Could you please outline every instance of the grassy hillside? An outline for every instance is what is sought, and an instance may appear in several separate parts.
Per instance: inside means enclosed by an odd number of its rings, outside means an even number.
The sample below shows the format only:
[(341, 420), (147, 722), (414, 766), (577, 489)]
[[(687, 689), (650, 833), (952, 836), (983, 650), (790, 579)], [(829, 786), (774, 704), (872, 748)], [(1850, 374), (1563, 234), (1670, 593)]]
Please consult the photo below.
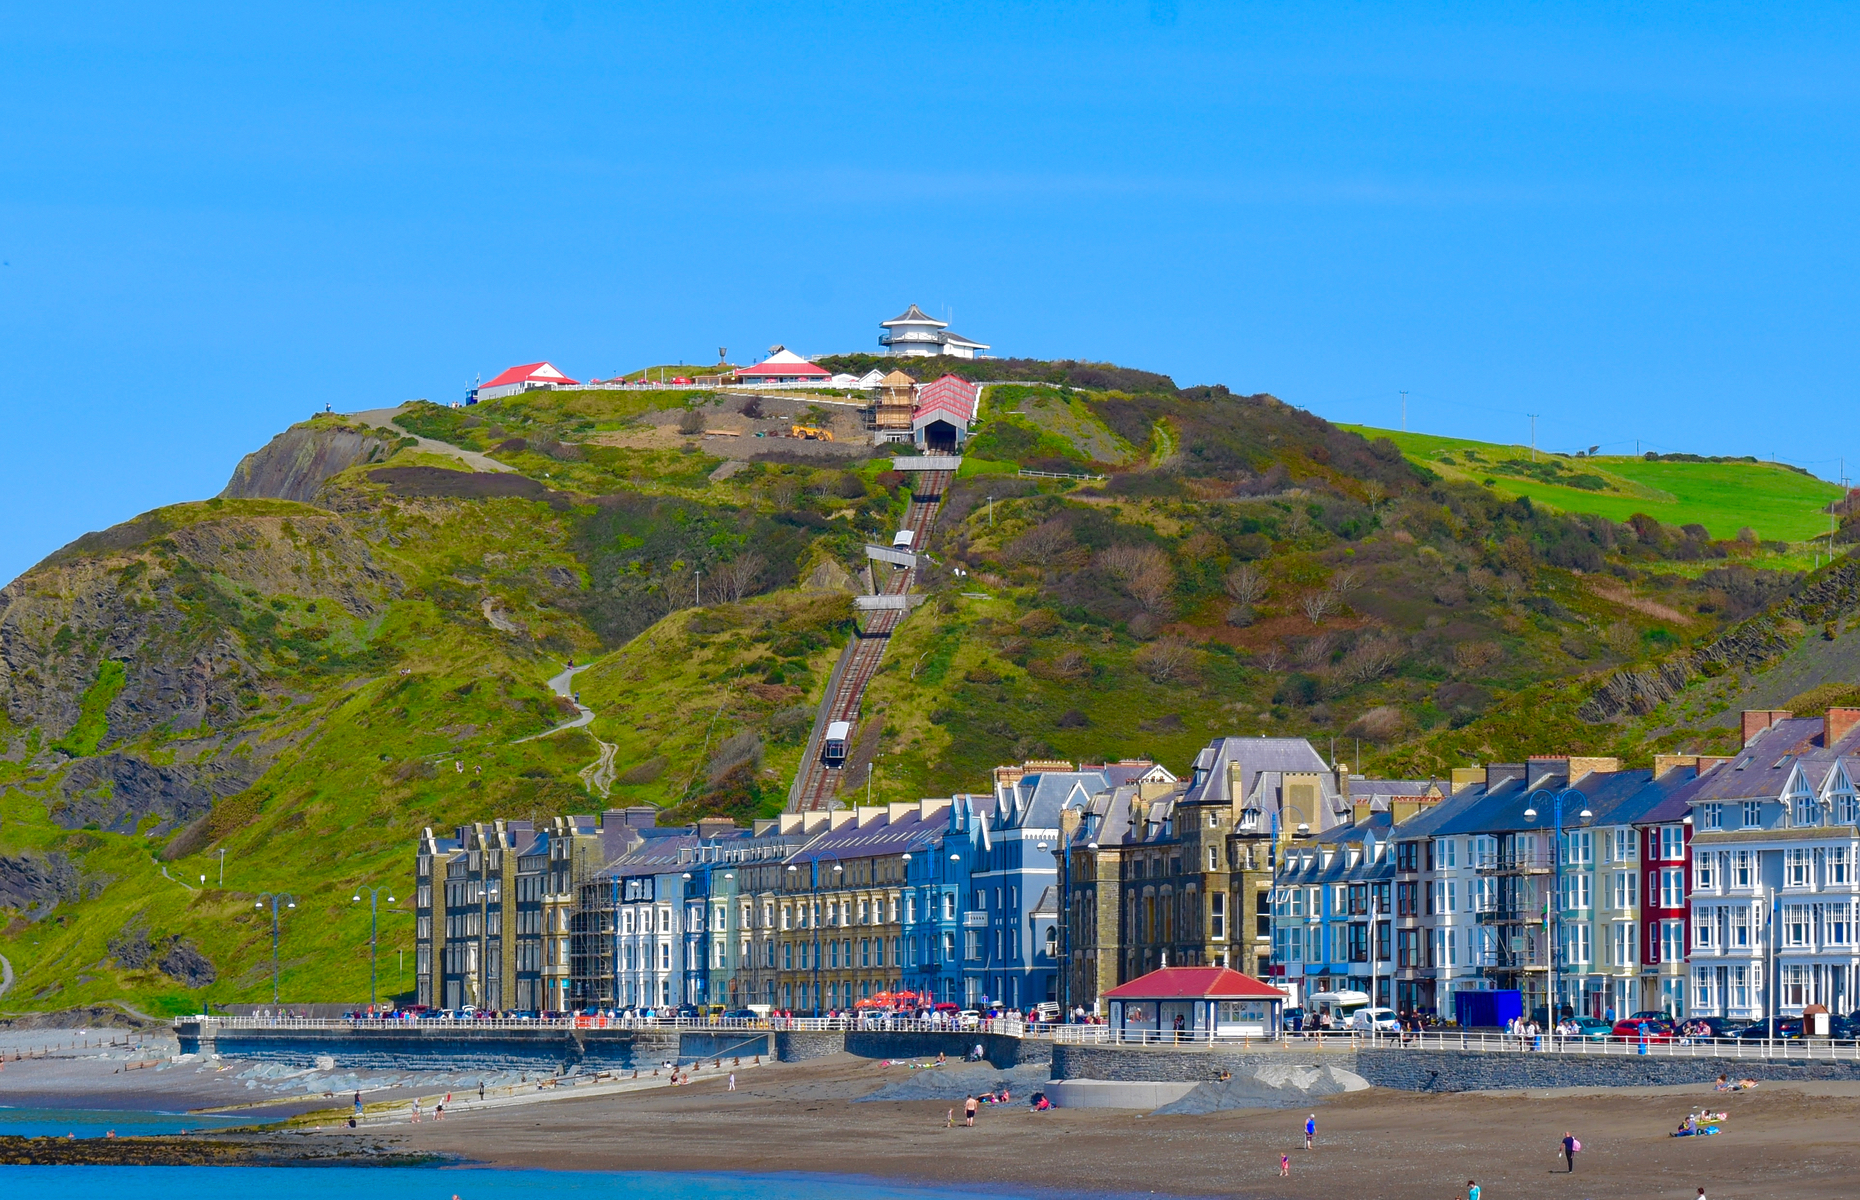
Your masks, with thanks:
[(1841, 497), (1840, 487), (1785, 465), (1754, 461), (1686, 462), (1623, 456), (1570, 457), (1538, 451), (1534, 460), (1529, 448), (1347, 425), (1367, 437), (1388, 437), (1410, 460), (1448, 478), (1480, 482), (1506, 496), (1528, 495), (1533, 501), (1573, 513), (1591, 513), (1621, 522), (1640, 512), (1672, 525), (1702, 524), (1715, 539), (1733, 539), (1741, 528), (1750, 528), (1759, 540), (1801, 543), (1824, 536), (1834, 527), (1825, 506)]
[[(403, 900), (382, 918), (383, 991), (400, 988), (397, 950), (410, 948), (410, 846), (421, 827), (651, 802), (673, 822), (712, 812), (743, 818), (779, 810), (826, 678), (851, 626), (847, 596), (866, 541), (885, 539), (906, 503), (905, 478), (851, 437), (829, 448), (755, 435), (804, 417), (857, 426), (846, 407), (789, 398), (745, 413), (746, 399), (701, 392), (537, 391), (465, 409), (417, 405), (400, 418), (408, 431), (492, 455), (513, 471), (470, 474), (453, 459), (384, 443), (297, 500), (220, 499), (169, 507), (78, 540), (0, 592), (0, 947), (21, 977), (0, 1007), (50, 1007), (123, 999), (155, 1012), (270, 997), (270, 930), (253, 904), (263, 892), (290, 892), (280, 952), (285, 999), (360, 998), (367, 990), (367, 916), (353, 890), (379, 884)], [(1473, 756), (1609, 746), (1631, 756), (1709, 733), (1731, 694), (1655, 696), (1631, 719), (1584, 717), (1600, 683), (1710, 649), (1756, 620), (1778, 646), (1850, 637), (1824, 601), (1779, 620), (1763, 614), (1816, 586), (1715, 525), (1679, 528), (1683, 506), (1625, 522), (1490, 487), (1414, 449), (1340, 429), (1277, 401), (1103, 365), (1018, 363), (984, 398), (981, 423), (930, 548), (926, 603), (903, 624), (870, 691), (848, 774), (885, 801), (987, 788), (990, 767), (1030, 756), (1154, 756), (1180, 770), (1212, 735), (1266, 732), (1303, 735), (1377, 767), (1435, 771)], [(259, 453), (247, 478), (303, 478), (322, 440), (356, 435), (342, 418), (320, 417), (291, 431), (288, 473)], [(544, 685), (570, 659), (588, 667), (573, 684), (598, 717), (585, 729), (548, 733), (572, 711)], [(1602, 490), (1667, 488), (1624, 468)], [(1843, 659), (1821, 657), (1793, 676), (1818, 682)], [(1103, 479), (1019, 478), (1022, 468)]]

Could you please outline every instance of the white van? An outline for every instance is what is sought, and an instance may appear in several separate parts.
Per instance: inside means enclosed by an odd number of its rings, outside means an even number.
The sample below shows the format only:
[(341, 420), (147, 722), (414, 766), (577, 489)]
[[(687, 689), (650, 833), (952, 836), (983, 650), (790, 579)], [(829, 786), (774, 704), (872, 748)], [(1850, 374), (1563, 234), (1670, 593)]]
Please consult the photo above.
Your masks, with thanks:
[(1307, 997), (1305, 1027), (1307, 1031), (1319, 1028), (1321, 1015), (1328, 1013), (1331, 1018), (1330, 1029), (1343, 1030), (1349, 1028), (1351, 1019), (1356, 1011), (1370, 1006), (1370, 998), (1367, 993), (1354, 990), (1339, 990), (1312, 993)]

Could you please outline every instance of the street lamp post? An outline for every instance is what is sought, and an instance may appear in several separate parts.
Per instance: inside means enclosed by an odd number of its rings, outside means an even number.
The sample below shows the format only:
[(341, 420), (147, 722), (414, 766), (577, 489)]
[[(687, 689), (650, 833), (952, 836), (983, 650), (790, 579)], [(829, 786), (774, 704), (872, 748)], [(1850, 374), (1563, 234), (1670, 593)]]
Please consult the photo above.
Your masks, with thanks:
[(289, 894), (279, 893), (261, 893), (255, 903), (255, 908), (264, 909), (268, 900), (271, 908), (271, 932), (272, 960), (274, 980), (274, 1005), (278, 1004), (280, 995), (279, 980), (278, 949), (280, 936), (279, 917), (279, 905), (282, 900), (286, 908), (292, 909), (296, 908), (295, 898)]
[[(1554, 834), (1551, 846), (1553, 878), (1549, 911), (1557, 915), (1555, 932), (1545, 928), (1549, 944), (1550, 985), (1549, 990), (1550, 1025), (1556, 1025), (1561, 991), (1561, 977), (1560, 919), (1562, 901), (1561, 886), (1563, 811), (1565, 801), (1572, 797), (1579, 803), (1586, 802), (1586, 797), (1578, 788), (1566, 787), (1551, 794), (1548, 789), (1540, 789), (1531, 793), (1527, 800), (1535, 802), (1540, 795), (1552, 801)], [(1522, 814), (1527, 821), (1534, 821), (1540, 813), (1532, 803)], [(1585, 803), (1577, 814), (1578, 821), (1587, 821), (1594, 815)]]
[[(364, 892), (369, 896), (371, 921), (370, 944), (371, 991), (370, 996), (371, 1011), (377, 1004), (377, 972), (376, 967), (378, 920), (378, 894), (386, 888), (359, 888), (352, 898), (352, 903), (359, 903)], [(395, 897), (391, 893), (388, 899), (390, 904), (396, 903)]]

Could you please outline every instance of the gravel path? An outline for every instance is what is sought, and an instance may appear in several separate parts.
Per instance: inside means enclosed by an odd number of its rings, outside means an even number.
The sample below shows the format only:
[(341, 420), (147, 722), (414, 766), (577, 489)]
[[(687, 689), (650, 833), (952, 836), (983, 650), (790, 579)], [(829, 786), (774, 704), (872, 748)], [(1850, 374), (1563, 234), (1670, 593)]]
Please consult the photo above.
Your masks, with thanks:
[(450, 444), (416, 435), (396, 424), (394, 419), (406, 406), (363, 411), (345, 415), (352, 419), (384, 430), (398, 437), (415, 437), (420, 450), (457, 459), (476, 471), (505, 473), (512, 472), (514, 468), (490, 458), (481, 453), (464, 449)]

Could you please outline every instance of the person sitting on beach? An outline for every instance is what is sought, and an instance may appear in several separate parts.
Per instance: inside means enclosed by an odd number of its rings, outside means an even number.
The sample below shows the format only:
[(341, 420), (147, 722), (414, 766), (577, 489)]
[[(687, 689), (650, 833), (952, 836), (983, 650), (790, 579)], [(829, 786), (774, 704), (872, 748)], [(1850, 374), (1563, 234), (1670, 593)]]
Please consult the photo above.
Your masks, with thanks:
[(935, 1065), (939, 1066), (944, 1065), (946, 1061), (946, 1055), (942, 1052), (940, 1050), (936, 1057)]

